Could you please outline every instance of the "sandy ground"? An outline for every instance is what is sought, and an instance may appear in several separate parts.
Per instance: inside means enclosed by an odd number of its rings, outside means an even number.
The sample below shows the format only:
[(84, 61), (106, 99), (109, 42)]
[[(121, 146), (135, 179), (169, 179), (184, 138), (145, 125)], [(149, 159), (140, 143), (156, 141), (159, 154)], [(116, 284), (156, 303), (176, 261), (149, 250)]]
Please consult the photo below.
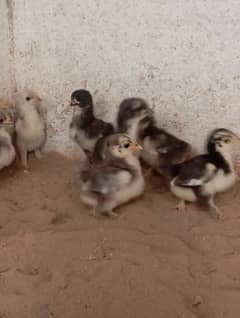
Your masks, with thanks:
[(226, 219), (219, 223), (210, 218), (207, 213), (199, 210), (193, 206), (189, 206), (187, 213), (179, 213), (172, 208), (177, 202), (169, 193), (161, 194), (147, 191), (142, 198), (118, 210), (121, 217), (117, 219), (95, 219), (89, 215), (89, 210), (82, 205), (79, 198), (78, 185), (75, 173), (78, 164), (52, 153), (41, 161), (31, 160), (31, 174), (26, 174), (21, 171), (11, 171), (2, 176), (0, 191), (1, 202), (0, 225), (0, 318), (48, 318), (52, 317), (61, 318), (144, 318), (206, 318), (240, 318), (240, 198), (238, 194), (240, 187), (236, 186), (232, 191), (217, 198), (216, 202), (225, 211)]

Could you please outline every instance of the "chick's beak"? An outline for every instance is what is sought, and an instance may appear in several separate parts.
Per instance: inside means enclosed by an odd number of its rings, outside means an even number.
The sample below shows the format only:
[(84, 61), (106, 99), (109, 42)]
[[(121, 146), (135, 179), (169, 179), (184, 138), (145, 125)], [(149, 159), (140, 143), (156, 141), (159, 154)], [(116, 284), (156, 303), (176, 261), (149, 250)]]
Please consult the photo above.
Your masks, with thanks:
[(72, 107), (80, 106), (80, 103), (77, 103), (73, 101), (71, 101), (70, 104), (71, 108)]
[(240, 137), (234, 134), (233, 139), (233, 143), (238, 144), (240, 143)]
[(141, 151), (143, 149), (142, 146), (141, 146), (137, 143), (133, 143), (131, 146), (131, 150), (135, 152)]

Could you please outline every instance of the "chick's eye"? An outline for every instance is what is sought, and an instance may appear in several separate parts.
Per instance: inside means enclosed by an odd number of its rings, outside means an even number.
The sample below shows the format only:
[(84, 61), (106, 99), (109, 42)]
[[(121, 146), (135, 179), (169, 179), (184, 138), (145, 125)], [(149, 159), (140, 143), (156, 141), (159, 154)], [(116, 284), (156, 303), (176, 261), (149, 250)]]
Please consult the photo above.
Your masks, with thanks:
[(32, 99), (30, 97), (26, 97), (26, 101), (30, 101)]
[(125, 146), (123, 147), (127, 148), (131, 145), (128, 143), (127, 143), (123, 145)]
[(226, 143), (229, 143), (229, 140), (227, 139), (223, 141)]

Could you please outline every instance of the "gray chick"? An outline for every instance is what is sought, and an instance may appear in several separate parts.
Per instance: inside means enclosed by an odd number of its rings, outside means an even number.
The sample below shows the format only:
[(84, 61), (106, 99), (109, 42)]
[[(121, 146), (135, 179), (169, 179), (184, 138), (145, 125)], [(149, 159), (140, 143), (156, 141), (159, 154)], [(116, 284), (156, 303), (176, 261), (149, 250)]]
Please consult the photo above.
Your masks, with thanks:
[(117, 131), (120, 133), (126, 133), (133, 140), (138, 142), (140, 134), (142, 133), (145, 128), (155, 123), (155, 121), (152, 110), (149, 106), (146, 101), (141, 98), (134, 97), (132, 98), (126, 98), (120, 103), (117, 118)]
[(84, 204), (93, 207), (95, 215), (103, 214), (116, 215), (113, 211), (115, 208), (139, 196), (143, 193), (145, 184), (140, 164), (138, 158), (135, 153), (142, 149), (140, 146), (132, 141), (127, 135), (121, 134), (114, 134), (109, 136), (106, 145), (107, 150), (106, 151), (108, 160), (103, 165), (97, 165), (87, 169), (81, 173), (81, 198)]

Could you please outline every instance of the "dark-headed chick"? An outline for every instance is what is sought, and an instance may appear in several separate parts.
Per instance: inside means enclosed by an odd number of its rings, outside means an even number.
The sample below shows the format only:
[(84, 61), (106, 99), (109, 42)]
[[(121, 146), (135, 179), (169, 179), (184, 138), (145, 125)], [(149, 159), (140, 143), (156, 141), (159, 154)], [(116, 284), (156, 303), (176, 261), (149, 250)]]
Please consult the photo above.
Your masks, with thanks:
[(84, 89), (80, 89), (75, 91), (71, 94), (71, 106), (74, 107), (73, 115), (71, 123), (69, 132), (71, 139), (75, 142), (85, 151), (91, 153), (93, 152), (96, 142), (102, 137), (112, 134), (114, 131), (113, 125), (95, 117), (94, 113), (92, 96), (89, 91)]
[(234, 144), (239, 143), (240, 140), (238, 136), (228, 129), (221, 128), (213, 131), (207, 139), (207, 154), (199, 155), (187, 161), (172, 167), (172, 180), (170, 184), (170, 188), (172, 193), (181, 200), (179, 203), (178, 207), (181, 211), (185, 209), (185, 201), (192, 202), (196, 202), (206, 205), (215, 217), (221, 217), (223, 212), (215, 205), (213, 199), (215, 194), (217, 193), (226, 191), (234, 185), (237, 179), (233, 161), (233, 154)]
[(119, 133), (125, 133), (131, 138), (136, 141), (138, 141), (140, 135), (144, 129), (155, 122), (153, 115), (153, 112), (149, 106), (146, 101), (141, 98), (134, 97), (125, 99), (120, 103), (117, 118), (117, 124), (118, 128), (117, 129)]
[(164, 130), (152, 125), (145, 129), (140, 137), (140, 142), (144, 150), (141, 153), (141, 159), (154, 170), (164, 176), (169, 176), (171, 166), (182, 162), (189, 158), (191, 154), (191, 146), (186, 142), (178, 138)]

